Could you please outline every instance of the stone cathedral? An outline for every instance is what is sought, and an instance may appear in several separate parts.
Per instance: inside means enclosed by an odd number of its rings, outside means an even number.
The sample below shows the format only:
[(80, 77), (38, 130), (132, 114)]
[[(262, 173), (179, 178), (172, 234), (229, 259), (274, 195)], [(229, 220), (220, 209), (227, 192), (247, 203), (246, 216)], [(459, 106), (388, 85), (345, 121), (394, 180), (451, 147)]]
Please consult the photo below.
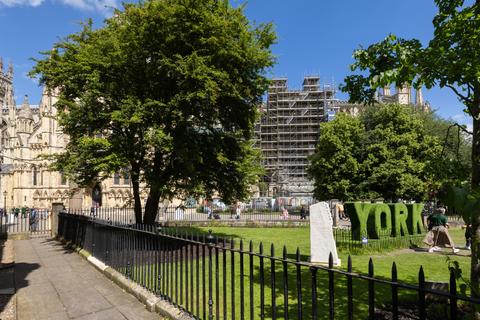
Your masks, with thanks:
[(130, 181), (127, 174), (118, 174), (89, 188), (77, 188), (65, 178), (61, 172), (50, 171), (48, 167), (49, 161), (41, 158), (40, 155), (49, 155), (63, 151), (68, 142), (68, 136), (63, 133), (56, 120), (56, 101), (55, 92), (44, 89), (39, 105), (30, 105), (26, 94), (21, 105), (17, 106), (14, 98), (13, 77), (14, 70), (12, 64), (5, 70), (0, 57), (0, 104), (2, 115), (1, 119), (0, 154), (1, 165), (0, 180), (0, 208), (22, 207), (51, 208), (51, 203), (62, 203), (67, 207), (81, 207), (100, 206), (117, 207), (128, 205), (131, 200)]

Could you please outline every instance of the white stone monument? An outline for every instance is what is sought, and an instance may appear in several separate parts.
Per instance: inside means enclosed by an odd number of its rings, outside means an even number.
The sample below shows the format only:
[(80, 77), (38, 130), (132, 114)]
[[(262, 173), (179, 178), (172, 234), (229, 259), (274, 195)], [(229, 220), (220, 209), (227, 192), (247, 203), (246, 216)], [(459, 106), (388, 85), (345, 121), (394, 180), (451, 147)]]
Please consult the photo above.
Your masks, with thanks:
[(328, 264), (330, 251), (332, 253), (333, 259), (333, 263), (335, 266), (339, 266), (341, 261), (338, 257), (335, 240), (333, 234), (333, 222), (328, 203), (324, 202), (320, 202), (310, 206), (310, 237), (311, 259), (311, 263)]

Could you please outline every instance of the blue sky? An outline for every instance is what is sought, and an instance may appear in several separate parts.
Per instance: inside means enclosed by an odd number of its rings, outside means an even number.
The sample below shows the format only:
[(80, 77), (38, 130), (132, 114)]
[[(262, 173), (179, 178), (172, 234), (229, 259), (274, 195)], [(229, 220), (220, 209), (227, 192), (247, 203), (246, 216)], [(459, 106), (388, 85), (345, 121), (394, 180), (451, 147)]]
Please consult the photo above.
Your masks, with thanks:
[[(300, 87), (303, 76), (311, 74), (319, 74), (322, 82), (339, 84), (349, 72), (349, 66), (352, 62), (352, 52), (361, 45), (366, 46), (382, 39), (389, 33), (408, 38), (416, 37), (426, 44), (431, 37), (433, 30), (431, 22), (436, 10), (433, 0), (370, 0), (366, 1), (348, 0), (323, 1), (318, 0), (251, 0), (247, 3), (246, 14), (254, 22), (274, 22), (278, 36), (278, 43), (272, 48), (279, 62), (271, 72), (270, 76), (288, 76), (291, 88)], [(79, 30), (79, 22), (92, 17), (97, 25), (101, 25), (103, 20), (111, 13), (105, 6), (118, 6), (119, 0), (0, 0), (0, 56), (4, 58), (4, 65), (13, 60), (15, 72), (14, 80), (18, 105), (24, 94), (29, 94), (32, 105), (38, 103), (42, 91), (26, 74), (33, 65), (31, 58), (40, 57), (39, 52), (49, 50), (58, 39)], [(435, 89), (424, 92), (424, 96), (443, 118), (451, 118), (461, 123), (468, 123), (468, 117), (463, 114), (463, 107), (448, 89)], [(232, 0), (236, 5), (245, 1)], [(339, 94), (339, 98), (346, 98), (345, 94)]]

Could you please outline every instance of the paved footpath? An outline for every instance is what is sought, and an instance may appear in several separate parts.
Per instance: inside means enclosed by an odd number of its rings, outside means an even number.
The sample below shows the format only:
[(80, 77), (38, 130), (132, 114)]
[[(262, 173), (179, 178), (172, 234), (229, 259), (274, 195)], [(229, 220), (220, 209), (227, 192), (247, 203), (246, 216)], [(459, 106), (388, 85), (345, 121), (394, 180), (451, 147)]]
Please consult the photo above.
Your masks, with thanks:
[(125, 320), (162, 319), (159, 315), (147, 311), (142, 303), (132, 296), (126, 293), (112, 282), (105, 277), (76, 253), (66, 250), (57, 242), (44, 238), (27, 240), (15, 241), (15, 284), (17, 292), (17, 320), (61, 320), (66, 319), (87, 320), (100, 319)]

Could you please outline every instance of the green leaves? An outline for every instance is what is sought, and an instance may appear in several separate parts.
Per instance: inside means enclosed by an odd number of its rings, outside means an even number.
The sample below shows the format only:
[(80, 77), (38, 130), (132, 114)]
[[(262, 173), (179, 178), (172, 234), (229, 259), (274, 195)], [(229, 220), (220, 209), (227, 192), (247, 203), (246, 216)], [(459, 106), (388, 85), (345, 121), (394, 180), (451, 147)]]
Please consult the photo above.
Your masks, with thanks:
[[(243, 13), (243, 7), (233, 8), (228, 1), (205, 0), (165, 1), (146, 0), (136, 4), (127, 4), (96, 31), (88, 22), (79, 33), (67, 37), (55, 45), (57, 49), (38, 61), (32, 74), (39, 75), (42, 83), (59, 91), (60, 123), (71, 139), (67, 152), (58, 157), (58, 162), (82, 183), (104, 178), (119, 168), (129, 168), (133, 183), (144, 182), (151, 190), (150, 199), (156, 199), (202, 193), (207, 196), (217, 192), (226, 201), (247, 197), (250, 184), (260, 173), (258, 155), (252, 150), (250, 141), (258, 103), (269, 84), (265, 74), (275, 61), (270, 49), (276, 38), (271, 24), (252, 26)], [(103, 143), (95, 142), (94, 137), (101, 137)], [(153, 202), (150, 208), (157, 208)]]
[[(418, 40), (403, 40), (390, 35), (385, 40), (370, 46), (365, 50), (361, 48), (354, 53), (355, 62), (352, 66), (352, 71), (360, 71), (360, 75), (352, 75), (347, 77), (342, 90), (350, 93), (351, 102), (373, 103), (373, 92), (380, 87), (394, 83), (398, 86), (405, 84), (411, 84), (415, 87), (425, 86), (430, 89), (434, 86), (445, 87), (451, 89), (465, 107), (466, 112), (472, 117), (474, 129), (472, 143), (471, 185), (473, 190), (480, 191), (480, 40), (480, 1), (450, 0), (434, 0), (439, 10), (433, 21), (434, 32), (432, 40), (426, 46), (422, 46)], [(457, 170), (442, 170), (446, 168), (452, 168), (447, 161), (442, 161), (433, 160), (432, 171), (447, 173), (451, 173), (450, 178), (455, 183), (463, 179), (464, 175), (459, 179), (454, 174)], [(475, 250), (472, 255), (472, 284), (477, 292), (479, 287), (480, 272), (473, 272), (478, 269), (479, 260)], [(480, 230), (480, 223), (477, 218), (474, 225), (477, 235)], [(475, 217), (480, 216), (480, 206), (476, 207)], [(437, 182), (430, 182), (433, 188), (439, 187)], [(474, 244), (479, 241), (478, 237), (474, 235)]]
[(480, 194), (477, 192), (473, 192), (466, 186), (450, 186), (447, 190), (447, 192), (444, 200), (446, 204), (452, 208), (457, 212), (461, 214), (466, 224), (472, 224), (474, 220), (477, 216), (477, 212), (480, 205)]
[(407, 199), (422, 199), (427, 192), (432, 177), (427, 175), (430, 169), (430, 162), (441, 150), (439, 143), (427, 136), (420, 117), (409, 108), (401, 105), (379, 106), (369, 107), (360, 117), (354, 117), (343, 114), (339, 114), (335, 120), (321, 125), (319, 142), (316, 152), (311, 158), (311, 164), (308, 171), (315, 181), (315, 196), (319, 199), (325, 199), (338, 198), (344, 200), (350, 200), (369, 199), (381, 197), (385, 199), (395, 200), (400, 197)]

